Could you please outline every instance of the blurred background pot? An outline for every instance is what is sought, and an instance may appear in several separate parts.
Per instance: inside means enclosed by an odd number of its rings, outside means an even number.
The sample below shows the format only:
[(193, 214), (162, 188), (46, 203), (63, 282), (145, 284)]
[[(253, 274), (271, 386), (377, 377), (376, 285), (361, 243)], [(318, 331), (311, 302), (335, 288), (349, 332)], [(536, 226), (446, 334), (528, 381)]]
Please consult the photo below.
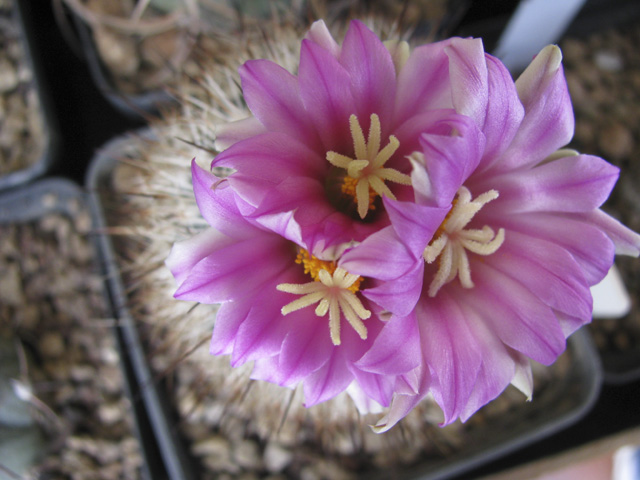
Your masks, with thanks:
[(75, 184), (63, 179), (48, 179), (2, 194), (0, 199), (0, 354), (3, 363), (0, 372), (0, 463), (9, 478), (89, 478), (136, 479), (143, 475), (144, 468), (129, 399), (126, 394), (127, 384), (121, 368), (113, 318), (107, 315), (106, 289), (97, 269), (97, 255), (91, 240), (91, 219), (84, 195)]
[[(251, 31), (263, 30), (267, 37), (274, 26), (285, 24), (308, 25), (309, 19), (324, 18), (330, 22), (374, 14), (399, 19), (400, 26), (409, 25), (412, 33), (433, 39), (447, 35), (457, 26), (470, 4), (470, 0), (423, 0), (403, 3), (389, 0), (379, 0), (375, 2), (323, 0), (152, 0), (145, 1), (120, 0), (55, 0), (61, 19), (65, 9), (71, 13), (79, 47), (85, 57), (94, 81), (114, 106), (130, 116), (147, 116), (175, 102), (173, 92), (177, 82), (184, 74), (197, 78), (203, 61), (223, 56)], [(68, 31), (69, 27), (61, 23), (62, 28)]]
[(49, 171), (56, 158), (58, 143), (58, 131), (56, 119), (51, 109), (52, 105), (42, 78), (39, 74), (40, 69), (31, 54), (32, 32), (20, 13), (20, 3), (9, 0), (1, 0), (0, 5), (0, 191), (25, 184)]
[[(637, 23), (618, 28), (571, 36), (562, 42), (565, 70), (576, 115), (576, 130), (572, 146), (578, 150), (601, 156), (620, 168), (622, 173), (618, 183), (611, 196), (604, 206), (605, 210), (635, 231), (640, 231), (640, 196), (638, 186), (640, 179), (640, 114), (638, 107), (640, 100), (640, 52), (634, 47), (640, 40), (640, 27)], [(606, 381), (614, 383), (627, 383), (640, 378), (640, 303), (638, 295), (640, 291), (640, 265), (637, 259), (617, 256), (616, 261), (623, 282), (630, 294), (630, 311), (620, 318), (604, 318), (593, 322), (589, 327), (601, 356)]]

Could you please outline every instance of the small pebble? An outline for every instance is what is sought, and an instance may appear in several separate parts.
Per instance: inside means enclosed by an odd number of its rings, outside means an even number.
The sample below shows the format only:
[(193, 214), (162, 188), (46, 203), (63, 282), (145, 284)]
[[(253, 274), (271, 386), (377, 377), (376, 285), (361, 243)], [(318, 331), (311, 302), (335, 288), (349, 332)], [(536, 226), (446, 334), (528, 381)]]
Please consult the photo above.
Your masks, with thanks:
[(0, 303), (13, 306), (17, 306), (24, 303), (24, 294), (23, 296), (21, 273), (18, 265), (11, 263), (2, 267), (4, 267), (0, 275)]
[(622, 58), (614, 51), (601, 50), (595, 53), (594, 58), (595, 64), (602, 70), (609, 72), (619, 72), (624, 68), (624, 64)]
[(23, 48), (22, 39), (13, 15), (11, 5), (0, 5), (0, 176), (19, 170), (26, 169), (41, 158), (45, 148), (46, 139), (43, 116), (40, 107), (31, 69)]
[(4, 59), (0, 59), (0, 93), (5, 93), (9, 92), (17, 87), (19, 83), (19, 80), (17, 72), (12, 64), (8, 60)]
[(262, 468), (262, 460), (259, 448), (256, 442), (249, 440), (244, 440), (235, 446), (233, 453), (233, 458), (242, 468), (253, 470), (258, 470)]
[(42, 354), (46, 357), (55, 358), (60, 357), (65, 351), (65, 344), (64, 340), (62, 336), (59, 332), (53, 331), (46, 332), (40, 337), (39, 344), (39, 349)]
[(598, 137), (598, 144), (608, 159), (613, 160), (619, 160), (628, 156), (633, 152), (635, 145), (633, 136), (628, 127), (620, 123), (616, 122), (608, 125), (599, 132)]
[(274, 442), (267, 443), (264, 453), (264, 464), (267, 470), (272, 473), (279, 473), (286, 469), (291, 463), (294, 457), (294, 455), (292, 451)]

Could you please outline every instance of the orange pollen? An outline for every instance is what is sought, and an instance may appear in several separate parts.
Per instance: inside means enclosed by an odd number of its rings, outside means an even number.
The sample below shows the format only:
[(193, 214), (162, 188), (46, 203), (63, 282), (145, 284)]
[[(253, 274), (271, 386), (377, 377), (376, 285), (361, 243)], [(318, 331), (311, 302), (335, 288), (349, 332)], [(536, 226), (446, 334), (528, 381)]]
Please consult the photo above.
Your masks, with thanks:
[[(357, 201), (356, 187), (360, 179), (355, 178), (345, 175), (341, 188), (342, 193), (351, 197), (356, 203)], [(373, 211), (377, 209), (374, 203), (376, 198), (378, 195), (369, 185), (369, 200), (368, 211)]]
[[(308, 251), (304, 249), (300, 249), (294, 262), (302, 265), (304, 269), (304, 273), (310, 275), (314, 281), (320, 282), (319, 273), (321, 270), (325, 270), (332, 276), (338, 266), (333, 262), (321, 260), (312, 255), (310, 255)], [(354, 294), (358, 292), (364, 277), (360, 277), (347, 289)]]
[(443, 221), (434, 234), (431, 241), (430, 240), (429, 245), (433, 244), (433, 242), (437, 240), (445, 231), (446, 225), (451, 216), (454, 211), (455, 206), (457, 202), (457, 195), (453, 200), (451, 205), (451, 209), (449, 211), (446, 215)]

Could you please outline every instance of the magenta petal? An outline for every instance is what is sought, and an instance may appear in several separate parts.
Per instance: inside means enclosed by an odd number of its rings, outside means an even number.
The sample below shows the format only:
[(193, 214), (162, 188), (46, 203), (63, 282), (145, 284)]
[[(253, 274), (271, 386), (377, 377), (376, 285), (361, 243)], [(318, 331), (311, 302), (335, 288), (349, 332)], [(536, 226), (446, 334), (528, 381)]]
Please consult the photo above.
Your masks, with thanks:
[[(425, 160), (425, 165), (431, 184), (432, 190), (431, 194), (438, 206), (449, 207), (458, 190), (476, 168), (482, 156), (485, 145), (485, 139), (476, 126), (471, 120), (464, 116), (456, 115), (441, 123), (447, 123), (453, 134), (449, 135), (435, 134), (428, 132), (421, 135), (420, 141)], [(417, 190), (416, 195), (423, 193)]]
[(210, 348), (210, 352), (215, 355), (231, 354), (231, 364), (236, 366), (252, 360), (277, 354), (286, 335), (295, 326), (297, 311), (289, 316), (281, 315), (281, 309), (289, 300), (289, 295), (277, 290), (276, 286), (280, 283), (289, 281), (294, 278), (298, 270), (294, 265), (286, 275), (276, 275), (267, 279), (259, 288), (238, 296), (239, 299), (221, 304), (216, 317)]
[(294, 211), (289, 211), (287, 212), (262, 215), (256, 220), (259, 224), (298, 245), (306, 245), (303, 239), (301, 228), (299, 224), (294, 220)]
[(363, 277), (381, 280), (373, 287), (363, 290), (362, 294), (383, 308), (397, 315), (405, 316), (409, 314), (417, 302), (422, 290), (424, 263), (421, 257), (416, 258), (400, 241), (391, 227), (386, 227), (368, 237), (360, 244), (346, 252), (342, 257), (339, 265), (349, 272)]
[(398, 202), (384, 198), (384, 203), (385, 207), (397, 236), (407, 247), (415, 258), (421, 258), (424, 250), (433, 237), (438, 228), (444, 220), (450, 208), (450, 204), (445, 207), (435, 207), (406, 202)]
[(282, 67), (270, 61), (264, 60), (249, 60), (239, 69), (244, 97), (251, 111), (268, 130), (282, 132), (304, 143), (312, 149), (319, 147), (318, 138), (300, 98), (297, 78)]
[(478, 347), (472, 331), (467, 324), (464, 312), (457, 304), (457, 300), (448, 296), (445, 290), (441, 290), (435, 299), (422, 299), (416, 310), (416, 316), (420, 330), (420, 338), (424, 357), (432, 372), (432, 392), (436, 401), (444, 412), (444, 425), (448, 424), (455, 420), (465, 408), (475, 384), (482, 361), (481, 351)]
[[(261, 287), (264, 282), (277, 275), (288, 265), (292, 263), (291, 253), (287, 242), (277, 236), (270, 234), (266, 234), (256, 230), (259, 235), (251, 239), (238, 241), (218, 249), (198, 262), (192, 269), (176, 291), (175, 297), (185, 300), (191, 300), (213, 304), (240, 298)], [(261, 271), (262, 275), (256, 275), (257, 268)]]
[[(293, 321), (294, 327), (289, 331), (282, 344), (282, 349), (279, 356), (279, 368), (280, 374), (286, 383), (297, 383), (323, 366), (329, 359), (334, 349), (330, 337), (328, 325), (328, 318), (319, 317), (315, 315), (311, 307), (289, 315), (293, 317), (295, 313), (300, 313)], [(304, 328), (299, 327), (304, 324)]]
[[(500, 198), (496, 200), (494, 208), (504, 212), (514, 213), (539, 211), (556, 212), (586, 212), (598, 208), (608, 197), (618, 177), (620, 170), (597, 156), (579, 155), (559, 159), (532, 169), (516, 171), (491, 179), (491, 187), (499, 192)], [(479, 189), (486, 188), (483, 184)]]
[(514, 376), (516, 369), (511, 349), (505, 346), (500, 340), (471, 309), (466, 308), (465, 314), (469, 328), (471, 329), (477, 345), (481, 352), (482, 362), (472, 391), (466, 404), (460, 413), (460, 418), (464, 422), (480, 408), (500, 395), (510, 383)]
[(573, 110), (561, 64), (561, 53), (557, 46), (548, 46), (538, 55), (516, 82), (519, 95), (525, 109), (525, 115), (518, 131), (510, 147), (502, 156), (499, 168), (506, 170), (536, 164), (567, 144), (573, 136), (574, 126)]
[(334, 349), (332, 356), (324, 366), (307, 377), (303, 382), (305, 402), (305, 406), (309, 407), (330, 399), (342, 392), (347, 388), (353, 379), (353, 375), (349, 370), (341, 349)]
[(304, 105), (321, 137), (325, 151), (348, 151), (352, 146), (352, 140), (348, 128), (350, 115), (357, 111), (350, 88), (351, 80), (350, 75), (332, 54), (328, 51), (308, 40), (303, 40), (298, 77), (301, 97)]
[(174, 244), (169, 255), (165, 261), (165, 263), (175, 278), (178, 285), (182, 284), (188, 277), (192, 269), (202, 260), (214, 252), (231, 244), (235, 241), (212, 228), (208, 228), (202, 232), (190, 238)]
[(468, 118), (458, 114), (452, 109), (441, 109), (437, 110), (431, 110), (414, 115), (395, 127), (393, 132), (400, 144), (399, 149), (391, 160), (389, 166), (400, 169), (404, 171), (408, 170), (409, 163), (406, 157), (416, 151), (421, 151), (420, 136), (424, 133), (447, 137), (455, 136), (456, 122), (459, 121), (472, 123)]
[[(277, 233), (293, 240), (299, 235), (302, 244), (311, 247), (314, 251), (318, 248), (322, 250), (333, 245), (361, 238), (374, 229), (373, 224), (363, 224), (361, 228), (345, 215), (336, 211), (326, 200), (326, 194), (321, 183), (313, 179), (303, 178), (289, 178), (284, 180), (261, 199), (259, 207), (251, 214), (259, 223), (273, 229)], [(293, 218), (289, 217), (293, 211)]]
[(239, 304), (231, 303), (223, 303), (219, 308), (216, 314), (216, 319), (210, 344), (209, 351), (212, 355), (230, 355), (233, 350), (233, 346), (239, 327), (245, 319), (252, 305), (246, 301)]
[(398, 74), (393, 122), (394, 125), (400, 125), (413, 116), (432, 110), (444, 108), (452, 108), (451, 96), (450, 92), (448, 60), (444, 50), (450, 41), (444, 41), (417, 47), (411, 53), (406, 63)]
[(499, 272), (480, 262), (474, 262), (471, 269), (475, 287), (470, 290), (458, 289), (455, 293), (458, 299), (469, 302), (469, 307), (476, 309), (478, 313), (505, 344), (530, 358), (549, 366), (564, 350), (566, 346), (565, 338), (557, 319), (551, 309), (534, 296), (524, 287)]
[(279, 367), (279, 355), (274, 355), (274, 356), (256, 359), (250, 377), (253, 380), (265, 381), (293, 389), (296, 385), (296, 383), (286, 383), (280, 374)]
[(563, 332), (566, 338), (567, 338), (587, 323), (591, 322), (592, 318), (590, 317), (586, 320), (583, 318), (568, 315), (560, 311), (554, 311), (555, 314), (559, 322)]
[(239, 141), (264, 133), (267, 131), (265, 127), (258, 119), (253, 116), (251, 117), (222, 125), (216, 126), (216, 132), (215, 146), (218, 151), (222, 151)]
[(454, 38), (446, 49), (450, 62), (449, 66), (453, 104), (456, 111), (471, 118), (479, 126), (484, 126), (488, 101), (488, 72), (483, 45), (481, 39), (470, 39)]
[(385, 375), (399, 375), (404, 374), (416, 368), (420, 364), (421, 356), (420, 334), (414, 312), (405, 317), (393, 317), (387, 322), (371, 347), (356, 364), (358, 368), (370, 372)]
[(381, 410), (382, 406), (368, 395), (365, 392), (356, 379), (349, 384), (346, 390), (346, 392), (353, 402), (356, 408), (361, 415), (372, 413), (377, 413)]
[(353, 367), (352, 372), (359, 386), (368, 397), (384, 407), (389, 406), (394, 392), (395, 377), (393, 377), (365, 372)]
[(337, 59), (339, 56), (341, 48), (337, 43), (332, 36), (323, 20), (316, 20), (311, 26), (305, 38), (315, 43), (329, 52)]
[(327, 162), (303, 144), (281, 133), (272, 132), (237, 143), (216, 157), (213, 165), (229, 167), (237, 171), (227, 178), (238, 195), (247, 202), (255, 207), (259, 205), (268, 192), (284, 180), (298, 177), (320, 179), (326, 174)]
[(598, 228), (613, 241), (617, 254), (628, 255), (636, 257), (640, 256), (640, 235), (634, 232), (606, 213), (600, 210), (596, 210), (580, 215), (580, 218), (591, 223)]
[(551, 242), (565, 249), (579, 263), (588, 286), (593, 286), (602, 280), (609, 270), (613, 262), (614, 248), (612, 241), (597, 227), (586, 222), (565, 216), (548, 213), (529, 213), (524, 215), (501, 216), (500, 220), (507, 231), (507, 238), (514, 231), (520, 232), (531, 238), (537, 238)]
[(386, 415), (377, 422), (373, 429), (377, 433), (383, 433), (390, 429), (401, 420), (417, 405), (423, 400), (428, 393), (431, 382), (431, 378), (429, 370), (426, 366), (419, 369), (419, 385), (418, 389), (419, 393), (414, 395), (408, 395), (395, 393), (391, 405)]
[(274, 183), (293, 175), (319, 178), (324, 177), (328, 168), (326, 159), (297, 139), (278, 132), (269, 132), (237, 143), (217, 156), (212, 165), (229, 167), (255, 179), (264, 179), (263, 183)]
[(391, 55), (380, 39), (361, 22), (354, 19), (351, 23), (344, 40), (339, 60), (341, 64), (349, 74), (351, 79), (351, 91), (357, 107), (357, 113), (362, 123), (373, 113), (377, 113), (382, 122), (383, 133), (389, 126), (384, 124), (386, 119), (391, 119), (396, 82), (395, 69)]
[(486, 54), (486, 60), (488, 71), (488, 98), (486, 115), (481, 130), (487, 139), (483, 157), (484, 159), (482, 168), (487, 166), (487, 161), (499, 157), (510, 144), (518, 131), (524, 115), (524, 109), (521, 103), (512, 78), (505, 66), (493, 56)]
[(397, 376), (394, 388), (396, 394), (401, 395), (415, 395), (420, 393), (420, 385), (421, 381), (420, 376), (423, 370), (421, 365), (403, 375)]
[[(498, 252), (492, 256), (491, 265), (524, 286), (547, 305), (556, 310), (581, 318), (583, 323), (591, 321), (592, 307), (592, 300), (590, 290), (580, 267), (570, 254), (555, 244), (524, 235), (511, 230), (506, 236), (505, 241)], [(528, 272), (524, 276), (521, 272)]]
[(413, 268), (397, 279), (386, 282), (376, 282), (377, 286), (364, 289), (362, 293), (365, 297), (389, 312), (398, 315), (404, 316), (410, 313), (419, 299), (423, 284), (424, 270), (424, 262), (419, 260), (414, 263)]
[[(262, 294), (255, 297), (245, 298), (236, 302), (244, 304), (250, 303), (252, 305), (246, 309), (249, 311), (237, 330), (231, 357), (231, 366), (236, 367), (250, 361), (274, 355), (280, 352), (283, 341), (288, 333), (294, 329), (296, 318), (299, 322), (304, 315), (292, 315), (283, 316), (280, 310), (282, 306), (286, 304), (287, 299), (277, 291), (275, 287), (277, 282), (264, 285)], [(244, 308), (240, 305), (236, 305), (240, 310)]]
[(367, 237), (362, 243), (350, 249), (342, 256), (339, 265), (348, 271), (361, 276), (370, 277), (382, 280), (394, 280), (414, 268), (415, 259), (398, 238), (391, 227), (387, 227)]
[(244, 219), (237, 206), (237, 200), (234, 192), (226, 181), (222, 181), (210, 172), (199, 167), (194, 160), (192, 164), (192, 180), (195, 199), (201, 214), (210, 226), (219, 231), (234, 238), (245, 238), (254, 234), (255, 227)]

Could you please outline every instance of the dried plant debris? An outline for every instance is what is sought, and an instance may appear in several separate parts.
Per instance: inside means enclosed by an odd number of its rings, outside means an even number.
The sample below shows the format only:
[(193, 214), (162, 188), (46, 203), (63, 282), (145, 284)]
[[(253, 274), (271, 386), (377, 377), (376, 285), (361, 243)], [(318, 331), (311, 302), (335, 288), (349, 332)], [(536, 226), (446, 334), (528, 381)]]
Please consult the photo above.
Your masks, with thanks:
[[(595, 33), (587, 38), (572, 38), (565, 40), (561, 46), (564, 53), (565, 69), (576, 116), (576, 132), (573, 146), (580, 151), (587, 151), (605, 158), (624, 170), (618, 185), (603, 208), (635, 231), (640, 230), (640, 140), (640, 53), (637, 48), (640, 37), (640, 23), (626, 28)], [(609, 372), (623, 374), (635, 371), (640, 375), (640, 304), (637, 294), (640, 290), (640, 265), (630, 257), (618, 257), (615, 262), (621, 272), (626, 288), (631, 293), (632, 311), (626, 317), (616, 320), (602, 320), (591, 323), (590, 329), (603, 356), (604, 369)]]
[(549, 419), (556, 412), (570, 410), (578, 397), (579, 382), (569, 381), (572, 362), (571, 349), (552, 368), (535, 367), (535, 402), (529, 404), (516, 389), (509, 389), (464, 425), (458, 422), (442, 429), (437, 424), (442, 420), (439, 410), (428, 400), (395, 428), (382, 435), (375, 435), (367, 425), (375, 423), (377, 415), (362, 417), (346, 394), (306, 410), (302, 405), (302, 392), (249, 380), (250, 366), (231, 369), (228, 358), (209, 356), (208, 346), (216, 314), (216, 306), (174, 300), (175, 283), (164, 263), (172, 244), (206, 228), (193, 197), (189, 165), (192, 157), (204, 167), (215, 154), (216, 125), (248, 116), (234, 75), (238, 65), (245, 57), (274, 58), (292, 71), (297, 61), (297, 33), (291, 30), (273, 31), (274, 42), (248, 41), (224, 66), (204, 67), (199, 77), (185, 79), (178, 89), (183, 95), (182, 112), (169, 114), (147, 134), (133, 135), (122, 141), (116, 149), (103, 154), (116, 160), (116, 169), (98, 187), (126, 290), (126, 303), (144, 339), (147, 356), (164, 395), (165, 389), (180, 417), (179, 426), (203, 469), (202, 478), (230, 478), (245, 474), (252, 478), (269, 475), (282, 475), (276, 478), (350, 478), (375, 471), (390, 473), (406, 466), (442, 463), (451, 455), (467, 456), (488, 446), (487, 427), (495, 439), (496, 432), (511, 432)]
[(45, 139), (44, 122), (31, 68), (27, 59), (20, 32), (13, 13), (12, 2), (4, 0), (0, 4), (0, 175), (27, 168), (35, 163), (42, 157), (45, 147)]
[(461, 12), (462, 0), (422, 0), (405, 3), (388, 0), (379, 0), (375, 2), (322, 0), (126, 0), (60, 0), (89, 26), (98, 56), (109, 73), (109, 77), (118, 91), (129, 95), (174, 86), (183, 73), (196, 75), (203, 60), (221, 57), (254, 30), (262, 29), (269, 34), (279, 25), (292, 24), (307, 27), (311, 18), (324, 18), (331, 22), (377, 12), (381, 17), (401, 20), (407, 30), (417, 29), (432, 36), (445, 27), (453, 12)]
[(87, 237), (91, 222), (88, 213), (74, 203), (77, 214), (71, 218), (55, 213), (47, 214), (33, 222), (0, 226), (0, 337), (12, 344), (21, 362), (20, 374), (14, 383), (28, 402), (34, 419), (45, 433), (47, 447), (31, 474), (38, 478), (109, 479), (139, 479), (142, 461), (138, 442), (134, 435), (130, 404), (125, 396), (119, 356), (111, 329), (113, 322), (105, 316), (103, 279), (93, 269), (94, 251)]
[[(61, 0), (90, 28), (95, 49), (100, 61), (109, 73), (108, 77), (117, 91), (127, 94), (136, 94), (175, 85), (175, 81), (184, 72), (197, 73), (199, 61), (205, 58), (215, 58), (223, 51), (229, 49), (234, 35), (239, 33), (241, 26), (256, 25), (258, 20), (268, 20), (277, 14), (300, 12), (303, 2), (299, 0), (268, 2), (237, 2), (229, 0), (127, 0)], [(244, 15), (239, 11), (244, 7)]]

